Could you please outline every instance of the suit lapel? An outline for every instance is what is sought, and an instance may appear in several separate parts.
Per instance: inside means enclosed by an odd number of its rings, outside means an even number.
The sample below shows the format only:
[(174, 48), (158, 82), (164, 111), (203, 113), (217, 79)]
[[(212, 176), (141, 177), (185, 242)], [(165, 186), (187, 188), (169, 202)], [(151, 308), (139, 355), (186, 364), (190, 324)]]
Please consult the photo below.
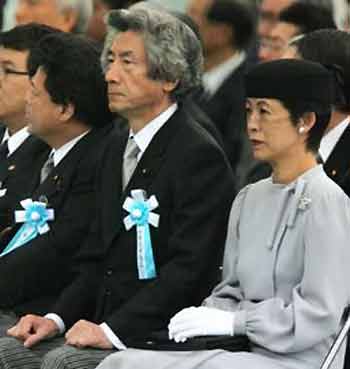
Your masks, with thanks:
[(8, 159), (1, 162), (0, 167), (0, 188), (2, 188), (8, 177), (11, 173), (14, 169), (15, 171), (16, 166), (9, 163)]
[(345, 174), (350, 171), (350, 158), (349, 154), (350, 136), (350, 123), (343, 133), (330, 155), (328, 159), (325, 163), (324, 168), (327, 174), (338, 183)]
[(0, 145), (2, 141), (2, 140), (6, 130), (5, 127), (1, 126), (0, 127)]
[[(118, 220), (118, 224), (111, 231), (106, 241), (108, 245), (121, 229), (123, 225), (124, 211), (122, 207), (126, 197), (130, 195), (131, 190), (138, 189), (146, 190), (147, 196), (153, 195), (148, 191), (157, 176), (164, 161), (165, 155), (171, 141), (180, 129), (181, 123), (184, 121), (183, 116), (184, 112), (179, 108), (175, 113), (161, 128), (155, 135), (144, 153), (135, 170), (125, 190), (120, 192), (119, 203), (118, 210), (114, 209), (114, 218)], [(122, 161), (120, 164), (120, 174), (122, 169)], [(124, 150), (123, 149), (121, 156), (122, 158)], [(125, 149), (126, 142), (125, 140), (124, 147)], [(116, 213), (118, 218), (115, 218)], [(115, 198), (114, 194), (112, 198)]]
[[(52, 171), (47, 177), (43, 183), (39, 184), (33, 195), (35, 199), (50, 203), (53, 196), (68, 186), (76, 170), (79, 161), (83, 158), (88, 146), (90, 145), (91, 141), (98, 137), (98, 133), (92, 130), (75, 145)], [(39, 182), (39, 173), (37, 181)]]
[(144, 153), (133, 174), (122, 196), (122, 204), (132, 189), (142, 189), (147, 191), (158, 173), (164, 157), (171, 140), (172, 140), (180, 128), (182, 112), (177, 111), (161, 128), (155, 135)]
[(121, 212), (120, 201), (122, 194), (122, 183), (121, 181), (122, 175), (123, 155), (128, 137), (128, 132), (126, 132), (121, 135), (115, 135), (112, 139), (110, 147), (108, 151), (107, 156), (103, 162), (104, 167), (102, 171), (101, 185), (98, 195), (100, 198), (97, 202), (101, 202), (102, 210), (102, 224), (103, 232), (102, 232), (105, 244), (109, 244), (109, 240), (112, 239), (120, 225)]
[(44, 150), (49, 147), (44, 143), (33, 136), (29, 136), (17, 149), (11, 156), (7, 158), (3, 165), (0, 165), (0, 181), (4, 183), (9, 176), (14, 174), (17, 170), (21, 170), (17, 165), (20, 161), (29, 160), (33, 160), (33, 158), (37, 158), (39, 161), (39, 155), (44, 154)]

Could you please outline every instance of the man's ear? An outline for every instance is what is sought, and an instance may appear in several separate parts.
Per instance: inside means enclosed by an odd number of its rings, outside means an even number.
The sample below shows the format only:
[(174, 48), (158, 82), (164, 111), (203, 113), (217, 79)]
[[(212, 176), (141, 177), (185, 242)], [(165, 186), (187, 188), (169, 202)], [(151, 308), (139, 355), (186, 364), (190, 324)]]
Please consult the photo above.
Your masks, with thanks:
[(72, 31), (76, 25), (78, 20), (78, 12), (73, 9), (67, 9), (63, 11), (63, 21), (61, 27), (63, 31), (68, 32), (72, 32)]
[(69, 103), (71, 104), (61, 105), (60, 109), (61, 108), (60, 120), (63, 121), (67, 121), (73, 117), (75, 112), (75, 108), (74, 108), (73, 104)]
[(170, 93), (175, 90), (179, 83), (179, 80), (174, 81), (176, 82), (171, 82), (167, 81), (163, 82), (163, 91), (167, 93)]

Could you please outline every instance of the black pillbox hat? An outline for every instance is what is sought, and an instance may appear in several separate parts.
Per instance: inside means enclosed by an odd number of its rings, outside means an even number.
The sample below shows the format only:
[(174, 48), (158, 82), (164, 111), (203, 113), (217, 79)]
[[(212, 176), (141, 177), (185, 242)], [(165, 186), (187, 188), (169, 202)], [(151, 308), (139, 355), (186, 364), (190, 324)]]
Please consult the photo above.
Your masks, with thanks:
[(305, 60), (291, 59), (282, 59), (261, 63), (252, 68), (245, 77), (246, 85), (246, 93), (247, 97), (264, 98), (301, 100), (330, 106), (334, 102), (335, 88), (335, 81), (332, 73), (325, 67), (321, 64)]

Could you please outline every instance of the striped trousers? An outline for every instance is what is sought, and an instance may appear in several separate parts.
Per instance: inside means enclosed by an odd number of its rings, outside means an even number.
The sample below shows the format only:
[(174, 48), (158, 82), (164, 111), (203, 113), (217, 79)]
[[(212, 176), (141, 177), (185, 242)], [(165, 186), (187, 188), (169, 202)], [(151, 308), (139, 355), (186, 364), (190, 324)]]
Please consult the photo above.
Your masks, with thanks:
[(0, 337), (5, 337), (7, 334), (7, 330), (11, 327), (15, 325), (18, 320), (18, 318), (13, 312), (4, 310), (0, 310)]
[(64, 345), (64, 338), (60, 337), (45, 341), (30, 349), (24, 347), (22, 342), (16, 339), (10, 337), (0, 338), (0, 369), (93, 369), (106, 357), (110, 354), (118, 351), (114, 350), (84, 349), (79, 349), (68, 345)]

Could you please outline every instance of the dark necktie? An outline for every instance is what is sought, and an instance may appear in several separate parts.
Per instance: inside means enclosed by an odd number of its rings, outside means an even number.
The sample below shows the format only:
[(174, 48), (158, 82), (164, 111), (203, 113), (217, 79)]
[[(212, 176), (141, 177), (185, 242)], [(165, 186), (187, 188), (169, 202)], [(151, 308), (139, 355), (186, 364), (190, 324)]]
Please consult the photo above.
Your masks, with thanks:
[(324, 164), (324, 162), (319, 152), (318, 152), (316, 156), (316, 160), (318, 164)]
[(44, 164), (41, 170), (40, 177), (40, 183), (43, 183), (53, 169), (54, 167), (53, 153), (51, 153), (48, 158), (46, 162)]
[(8, 144), (7, 140), (1, 144), (0, 147), (0, 158), (1, 162), (2, 160), (6, 160), (7, 157), (9, 152), (8, 148)]

